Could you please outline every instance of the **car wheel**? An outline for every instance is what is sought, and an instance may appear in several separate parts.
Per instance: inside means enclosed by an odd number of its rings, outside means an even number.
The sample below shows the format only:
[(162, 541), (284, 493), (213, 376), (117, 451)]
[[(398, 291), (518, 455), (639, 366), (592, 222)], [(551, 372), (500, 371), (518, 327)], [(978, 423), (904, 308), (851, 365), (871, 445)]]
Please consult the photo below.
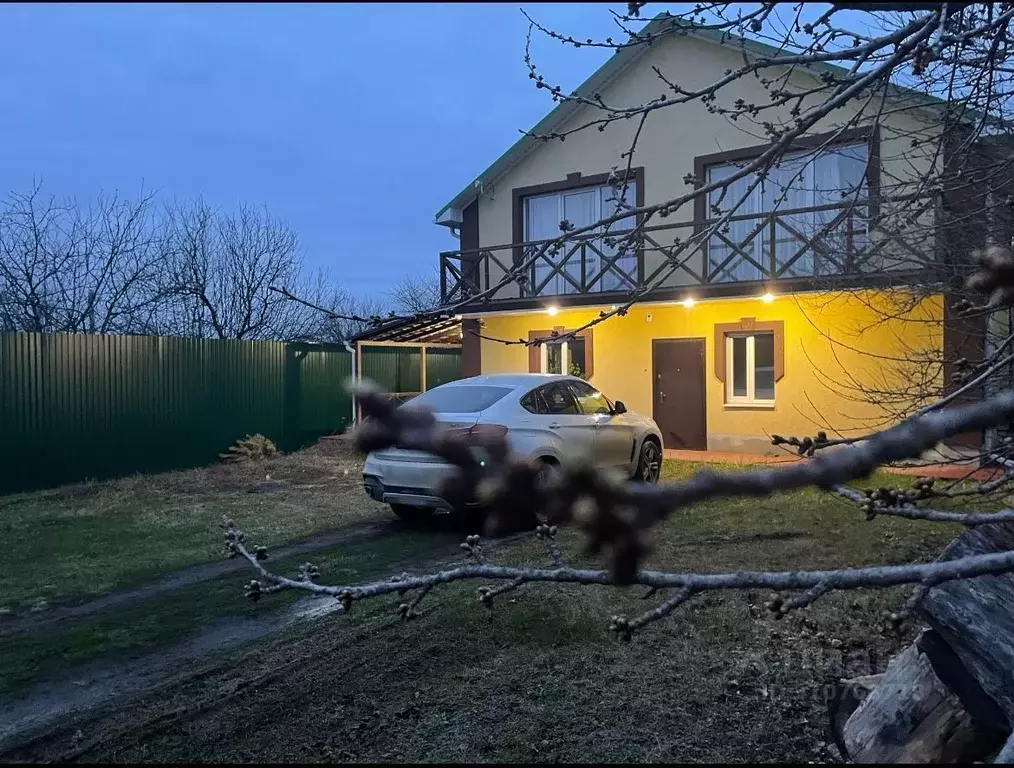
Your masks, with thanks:
[(428, 508), (416, 506), (399, 504), (391, 504), (390, 506), (395, 515), (405, 522), (413, 526), (426, 524), (432, 520), (432, 510)]
[[(551, 484), (556, 476), (562, 471), (560, 465), (553, 460), (541, 459), (539, 462), (540, 466), (536, 481), (539, 487), (544, 487)], [(537, 512), (533, 510), (530, 514), (530, 518), (526, 520), (526, 523), (530, 523), (530, 527), (534, 527), (542, 523), (548, 522), (553, 510), (546, 509), (542, 509)]]
[(662, 460), (661, 449), (655, 441), (650, 439), (645, 439), (642, 445), (636, 471), (633, 479), (638, 482), (653, 484), (659, 482)]
[(539, 461), (539, 469), (537, 477), (537, 482), (539, 486), (545, 486), (550, 482), (554, 474), (559, 471), (559, 466), (553, 462), (544, 459)]

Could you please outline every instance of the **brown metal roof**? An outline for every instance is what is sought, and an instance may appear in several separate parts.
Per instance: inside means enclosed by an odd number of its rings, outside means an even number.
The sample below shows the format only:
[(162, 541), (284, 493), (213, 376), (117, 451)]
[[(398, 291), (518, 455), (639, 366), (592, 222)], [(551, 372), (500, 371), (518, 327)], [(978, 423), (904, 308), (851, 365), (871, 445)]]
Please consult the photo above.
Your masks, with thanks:
[(453, 316), (410, 318), (393, 320), (362, 332), (352, 338), (352, 342), (381, 341), (456, 344), (461, 343), (461, 321)]

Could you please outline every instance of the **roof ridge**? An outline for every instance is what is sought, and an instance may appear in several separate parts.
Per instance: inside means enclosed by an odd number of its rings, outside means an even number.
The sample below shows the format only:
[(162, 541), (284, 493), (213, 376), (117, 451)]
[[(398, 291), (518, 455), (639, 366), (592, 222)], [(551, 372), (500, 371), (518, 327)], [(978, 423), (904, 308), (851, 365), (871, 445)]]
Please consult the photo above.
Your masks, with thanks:
[[(546, 133), (550, 126), (560, 124), (586, 105), (563, 100), (554, 107), (532, 128), (519, 138), (435, 214), (434, 221), (441, 225), (440, 218), (452, 208), (462, 209), (478, 196), (477, 190), (482, 184), (494, 181), (502, 176), (542, 143), (528, 134)], [(637, 34), (642, 35), (656, 33), (667, 19), (672, 27), (678, 26), (686, 30), (684, 34), (717, 45), (737, 44), (747, 53), (772, 60), (785, 56), (794, 55), (768, 44), (739, 35), (713, 29), (678, 18), (667, 11), (662, 11), (654, 16)], [(650, 47), (650, 43), (620, 47), (569, 95), (586, 95), (605, 86), (633, 65)], [(921, 105), (915, 104), (912, 108), (925, 108), (947, 104), (944, 100), (895, 83), (888, 83), (898, 96), (917, 96), (926, 102)], [(812, 62), (801, 66), (808, 70), (824, 71), (840, 75), (850, 73), (846, 68), (825, 62)]]

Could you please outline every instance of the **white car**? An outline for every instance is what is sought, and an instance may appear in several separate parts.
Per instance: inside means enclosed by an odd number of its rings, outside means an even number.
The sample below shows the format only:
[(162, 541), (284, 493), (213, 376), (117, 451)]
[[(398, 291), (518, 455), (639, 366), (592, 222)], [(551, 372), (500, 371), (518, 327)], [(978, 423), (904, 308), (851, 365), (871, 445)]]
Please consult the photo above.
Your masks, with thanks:
[[(402, 408), (429, 407), (441, 425), (465, 435), (493, 431), (506, 435), (512, 450), (518, 455), (530, 457), (544, 464), (547, 472), (574, 455), (590, 455), (600, 468), (619, 470), (640, 481), (654, 483), (659, 480), (663, 446), (661, 433), (653, 419), (628, 412), (621, 401), (612, 402), (583, 379), (570, 376), (525, 373), (484, 375), (451, 382), (428, 391), (406, 403)], [(455, 471), (455, 467), (428, 453), (401, 449), (387, 449), (369, 454), (362, 469), (365, 492), (375, 500), (387, 503), (400, 518), (417, 522), (432, 515), (453, 512), (449, 504), (438, 495), (443, 479)]]

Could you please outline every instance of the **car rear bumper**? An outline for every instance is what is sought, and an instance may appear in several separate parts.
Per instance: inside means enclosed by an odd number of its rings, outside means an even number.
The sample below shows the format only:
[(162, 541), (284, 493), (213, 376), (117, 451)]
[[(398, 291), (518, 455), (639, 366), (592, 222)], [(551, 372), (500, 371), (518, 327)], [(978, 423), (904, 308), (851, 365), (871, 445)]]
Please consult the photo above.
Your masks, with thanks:
[(438, 514), (453, 512), (452, 506), (444, 499), (440, 497), (438, 491), (444, 480), (455, 473), (456, 468), (451, 465), (429, 461), (424, 462), (379, 460), (373, 457), (368, 457), (363, 469), (363, 486), (366, 493), (371, 499), (385, 503), (429, 508)]
[(374, 500), (385, 503), (429, 508), (439, 513), (450, 513), (452, 509), (448, 503), (425, 488), (385, 485), (379, 477), (363, 474), (364, 489), (367, 495)]

